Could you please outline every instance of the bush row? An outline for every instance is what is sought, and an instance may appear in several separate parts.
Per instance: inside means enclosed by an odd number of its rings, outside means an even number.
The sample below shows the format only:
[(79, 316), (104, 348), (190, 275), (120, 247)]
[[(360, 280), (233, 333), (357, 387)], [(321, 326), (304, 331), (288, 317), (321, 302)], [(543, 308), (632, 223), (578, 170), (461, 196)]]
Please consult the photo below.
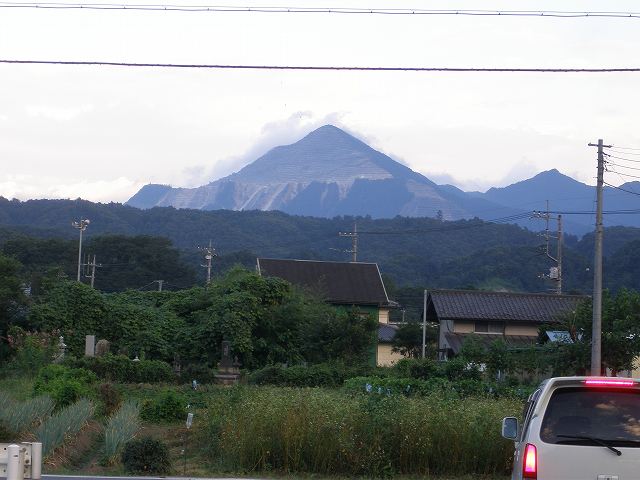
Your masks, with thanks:
[(327, 363), (307, 366), (293, 366), (287, 367), (280, 365), (271, 365), (255, 371), (251, 373), (248, 379), (249, 383), (255, 385), (266, 385), (298, 387), (340, 387), (346, 379), (357, 376), (366, 375), (371, 373), (373, 369), (366, 367), (359, 367), (347, 366), (339, 364), (325, 364)]
[(503, 397), (526, 400), (533, 391), (533, 387), (523, 386), (512, 386), (502, 383), (490, 382), (474, 379), (465, 379), (449, 380), (445, 378), (435, 377), (425, 380), (413, 378), (356, 377), (344, 381), (343, 391), (350, 393), (367, 393), (373, 395), (396, 395), (401, 394), (405, 396), (428, 395), (436, 393), (449, 397), (464, 398), (473, 396), (478, 397)]
[(77, 368), (81, 368), (92, 371), (100, 378), (110, 381), (114, 381), (122, 383), (148, 383), (171, 382), (175, 380), (175, 375), (170, 365), (166, 362), (155, 360), (132, 360), (123, 355), (116, 355), (109, 354), (99, 357), (91, 357), (71, 358), (66, 361), (67, 365)]

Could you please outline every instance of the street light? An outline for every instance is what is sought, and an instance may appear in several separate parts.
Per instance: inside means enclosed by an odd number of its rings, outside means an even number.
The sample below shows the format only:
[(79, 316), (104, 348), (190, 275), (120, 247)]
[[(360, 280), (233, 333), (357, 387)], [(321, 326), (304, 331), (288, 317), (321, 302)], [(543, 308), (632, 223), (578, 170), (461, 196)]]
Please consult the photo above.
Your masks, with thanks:
[(83, 232), (87, 227), (90, 223), (90, 219), (83, 219), (81, 218), (79, 222), (72, 222), (72, 227), (79, 229), (79, 241), (78, 258), (77, 281), (80, 282), (81, 276), (81, 267), (82, 263), (81, 259), (82, 251), (82, 240)]

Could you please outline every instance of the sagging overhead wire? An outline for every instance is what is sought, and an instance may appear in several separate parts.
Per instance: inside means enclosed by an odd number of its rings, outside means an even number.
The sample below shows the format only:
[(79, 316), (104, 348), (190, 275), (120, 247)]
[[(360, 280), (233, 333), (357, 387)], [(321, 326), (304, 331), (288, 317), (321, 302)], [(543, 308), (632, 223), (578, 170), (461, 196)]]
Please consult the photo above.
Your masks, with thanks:
[(377, 72), (413, 72), (478, 73), (636, 73), (640, 72), (640, 67), (567, 68), (509, 67), (402, 67), (380, 66), (376, 67), (356, 66), (324, 66), (302, 65), (264, 65), (214, 64), (188, 64), (137, 62), (123, 62), (92, 60), (85, 61), (67, 60), (0, 59), (0, 64), (45, 65), (84, 66), (101, 66), (147, 68), (198, 69), (255, 70), (286, 70), (309, 71), (354, 71)]
[(159, 4), (89, 3), (61, 2), (16, 2), (6, 1), (0, 3), (0, 8), (76, 9), (97, 10), (178, 11), (184, 12), (255, 13), (320, 14), (375, 15), (444, 16), (480, 16), (559, 18), (640, 18), (640, 12), (618, 11), (571, 11), (549, 10), (500, 10), (478, 9), (430, 9), (329, 7), (275, 6), (191, 5)]
[(640, 192), (636, 192), (619, 187), (606, 182), (603, 183), (608, 186), (617, 190), (638, 196), (640, 196)]

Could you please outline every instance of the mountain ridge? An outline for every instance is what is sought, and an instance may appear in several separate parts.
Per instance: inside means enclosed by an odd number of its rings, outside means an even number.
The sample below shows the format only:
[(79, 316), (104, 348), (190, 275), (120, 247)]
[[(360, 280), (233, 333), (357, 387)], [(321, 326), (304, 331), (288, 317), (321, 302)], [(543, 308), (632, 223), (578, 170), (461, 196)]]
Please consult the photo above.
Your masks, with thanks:
[[(466, 192), (452, 185), (438, 185), (430, 179), (371, 147), (361, 140), (333, 125), (323, 125), (292, 144), (275, 147), (235, 173), (196, 188), (175, 188), (164, 185), (150, 184), (141, 188), (126, 204), (143, 209), (159, 206), (205, 210), (277, 210), (290, 214), (330, 218), (341, 215), (369, 215), (373, 218), (392, 218), (398, 215), (409, 217), (435, 217), (451, 220), (477, 217), (486, 220), (508, 217), (536, 210), (545, 210), (548, 203), (552, 211), (592, 211), (596, 188), (580, 182), (554, 168), (540, 172), (532, 177), (503, 187), (493, 187), (484, 192)], [(630, 193), (606, 186), (604, 197), (608, 209), (629, 209), (633, 204)], [(581, 235), (593, 229), (592, 219), (587, 215), (576, 215), (565, 219), (565, 231)], [(608, 216), (609, 225), (640, 226), (640, 220), (622, 214)], [(527, 217), (514, 221), (528, 228), (537, 229)], [(640, 192), (640, 182), (629, 182), (624, 189)]]

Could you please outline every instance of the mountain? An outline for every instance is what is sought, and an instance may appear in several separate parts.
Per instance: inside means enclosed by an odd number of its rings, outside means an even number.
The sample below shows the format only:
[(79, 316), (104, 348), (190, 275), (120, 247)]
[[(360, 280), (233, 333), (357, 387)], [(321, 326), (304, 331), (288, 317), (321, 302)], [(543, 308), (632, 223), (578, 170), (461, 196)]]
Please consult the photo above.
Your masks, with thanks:
[[(398, 215), (408, 217), (437, 217), (441, 211), (443, 220), (456, 220), (476, 217), (489, 220), (521, 215), (511, 221), (531, 230), (543, 230), (544, 224), (539, 220), (532, 220), (528, 212), (546, 210), (547, 200), (551, 211), (580, 212), (564, 216), (563, 231), (580, 236), (593, 231), (595, 203), (595, 187), (580, 182), (554, 169), (542, 172), (531, 178), (500, 188), (492, 188), (485, 192), (465, 192), (452, 185), (439, 185), (333, 125), (325, 125), (293, 144), (274, 148), (236, 173), (197, 188), (175, 188), (165, 185), (147, 184), (126, 203), (130, 206), (145, 209), (160, 206), (202, 210), (278, 210), (289, 214), (330, 218), (342, 215), (358, 215), (376, 218), (392, 218)], [(640, 207), (640, 181), (621, 185), (623, 190), (610, 187), (604, 189), (604, 211), (636, 209)], [(640, 215), (620, 214), (606, 214), (604, 221), (606, 226), (640, 227)]]
[(454, 187), (440, 186), (333, 125), (324, 125), (294, 144), (275, 148), (234, 174), (197, 188), (175, 188), (153, 184), (145, 186), (128, 201), (128, 205), (143, 209), (159, 206), (205, 210), (225, 209), (236, 210), (278, 210), (291, 214), (330, 217), (341, 215), (369, 215), (375, 218), (390, 218), (398, 215), (412, 217), (435, 217), (440, 210), (445, 219), (473, 218), (481, 210), (498, 210), (514, 213), (511, 209), (496, 205), (486, 199), (472, 199)]
[[(595, 215), (590, 212), (595, 212), (596, 188), (578, 181), (554, 169), (538, 174), (533, 177), (502, 188), (492, 188), (484, 193), (474, 192), (474, 197), (502, 205), (509, 205), (516, 209), (527, 211), (536, 210), (545, 211), (547, 199), (551, 211), (568, 212), (564, 216), (564, 231), (581, 235), (594, 230)], [(628, 182), (618, 188), (605, 186), (603, 192), (603, 211), (635, 210), (640, 208), (640, 182)], [(604, 217), (604, 226), (640, 227), (640, 215), (607, 213)], [(529, 220), (517, 220), (519, 224), (534, 229)]]

